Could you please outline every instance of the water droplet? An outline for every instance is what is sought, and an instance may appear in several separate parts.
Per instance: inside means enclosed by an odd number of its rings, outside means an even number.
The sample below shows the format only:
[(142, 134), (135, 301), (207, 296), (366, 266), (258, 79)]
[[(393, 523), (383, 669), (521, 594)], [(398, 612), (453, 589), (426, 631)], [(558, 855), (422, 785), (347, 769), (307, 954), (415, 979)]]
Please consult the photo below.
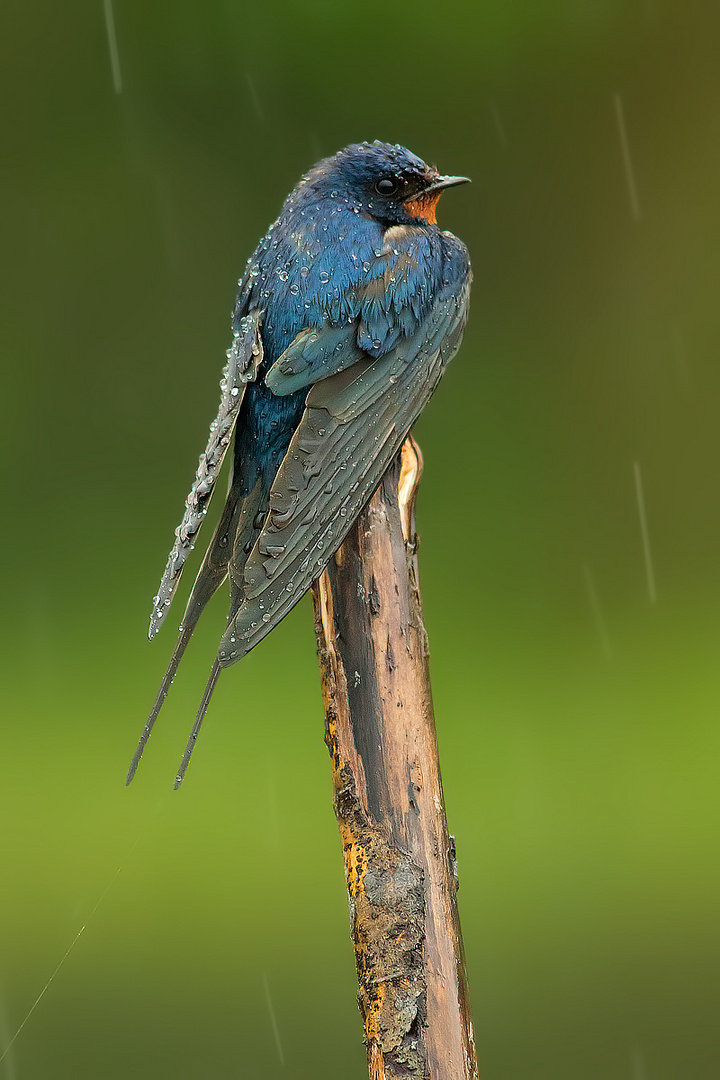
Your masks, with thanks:
[(285, 549), (285, 545), (277, 545), (265, 544), (265, 553), (273, 558), (278, 558), (284, 553)]

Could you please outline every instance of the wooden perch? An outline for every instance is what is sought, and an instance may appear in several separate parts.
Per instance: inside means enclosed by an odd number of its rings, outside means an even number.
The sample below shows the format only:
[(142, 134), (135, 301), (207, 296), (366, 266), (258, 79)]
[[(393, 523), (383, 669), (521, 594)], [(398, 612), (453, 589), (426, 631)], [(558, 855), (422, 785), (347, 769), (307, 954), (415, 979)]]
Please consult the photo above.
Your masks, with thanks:
[(359, 986), (358, 999), (364, 1021), (370, 1080), (472, 1080), (478, 1073), (456, 896), (457, 879), (454, 843), (447, 830), (429, 675), (427, 638), (422, 618), (414, 524), (414, 499), (423, 465), (419, 448), (409, 436), (380, 486), (313, 590), (326, 725), (326, 741), (332, 760), (335, 810), (342, 840)]

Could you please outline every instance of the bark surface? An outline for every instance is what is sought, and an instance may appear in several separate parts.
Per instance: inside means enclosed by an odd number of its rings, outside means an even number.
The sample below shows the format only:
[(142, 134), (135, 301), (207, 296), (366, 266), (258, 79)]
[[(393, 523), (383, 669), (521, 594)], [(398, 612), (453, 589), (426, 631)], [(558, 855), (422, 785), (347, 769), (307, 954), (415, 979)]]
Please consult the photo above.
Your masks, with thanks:
[(326, 726), (326, 742), (331, 755), (335, 806), (343, 848), (359, 986), (358, 999), (364, 1022), (370, 1080), (472, 1080), (478, 1073), (456, 896), (457, 876), (454, 842), (447, 829), (428, 665), (428, 642), (422, 618), (414, 524), (414, 500), (423, 462), (415, 442), (409, 437), (379, 488), (313, 590)]

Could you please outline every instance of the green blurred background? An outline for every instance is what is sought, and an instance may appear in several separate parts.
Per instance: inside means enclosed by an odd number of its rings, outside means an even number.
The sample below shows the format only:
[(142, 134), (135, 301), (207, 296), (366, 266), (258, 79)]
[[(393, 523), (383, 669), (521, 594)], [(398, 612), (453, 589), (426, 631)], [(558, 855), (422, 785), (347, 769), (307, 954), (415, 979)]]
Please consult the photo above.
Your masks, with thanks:
[[(720, 9), (706, 0), (526, 0), (514, 3), (264, 3), (113, 0), (118, 67), (113, 77), (106, 3), (6, 0), (0, 17), (1, 93), (3, 535), (0, 1042), (5, 1048), (71, 945), (65, 960), (0, 1066), (0, 1078), (363, 1078), (365, 1069), (340, 850), (332, 804), (309, 599), (221, 683), (183, 790), (171, 786), (225, 616), (222, 600), (204, 618), (132, 788), (124, 789), (125, 771), (172, 646), (173, 625), (149, 647), (148, 612), (216, 402), (236, 283), (247, 257), (300, 174), (321, 156), (362, 138), (398, 141), (474, 185), (444, 196), (440, 221), (469, 243), (476, 277), (466, 342), (415, 431), (427, 458), (418, 509), (422, 576), (450, 828), (458, 838), (461, 907), (479, 1054), (484, 1080), (711, 1080), (720, 1076), (718, 703), (720, 699), (719, 284), (720, 242)], [(656, 595), (647, 574), (637, 493), (641, 478)]]

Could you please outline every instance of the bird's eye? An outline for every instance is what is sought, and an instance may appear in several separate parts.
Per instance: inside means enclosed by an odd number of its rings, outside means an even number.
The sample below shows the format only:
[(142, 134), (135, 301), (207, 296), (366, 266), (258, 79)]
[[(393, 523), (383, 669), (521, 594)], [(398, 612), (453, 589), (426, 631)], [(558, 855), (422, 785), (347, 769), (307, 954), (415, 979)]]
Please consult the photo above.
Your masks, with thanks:
[(378, 193), (386, 196), (394, 194), (398, 188), (399, 185), (397, 180), (392, 178), (387, 177), (381, 179), (376, 182), (375, 188)]

